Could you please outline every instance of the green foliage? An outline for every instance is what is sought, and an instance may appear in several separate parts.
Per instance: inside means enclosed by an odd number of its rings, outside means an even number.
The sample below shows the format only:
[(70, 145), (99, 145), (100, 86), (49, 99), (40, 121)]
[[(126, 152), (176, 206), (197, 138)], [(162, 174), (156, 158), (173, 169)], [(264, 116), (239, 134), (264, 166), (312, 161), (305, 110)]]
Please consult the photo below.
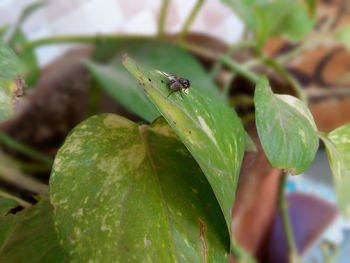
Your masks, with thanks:
[(244, 149), (244, 131), (241, 123), (235, 112), (217, 98), (210, 96), (194, 83), (188, 90), (188, 94), (183, 94), (180, 92), (174, 93), (168, 97), (170, 91), (167, 85), (168, 79), (163, 73), (141, 65), (137, 63), (129, 57), (125, 57), (123, 62), (126, 67), (140, 83), (145, 92), (187, 147), (200, 166), (208, 180), (217, 198), (225, 217), (228, 228), (231, 229), (231, 210), (236, 190), (240, 166), (242, 161)]
[(14, 34), (9, 43), (8, 44), (16, 51), (17, 51), (19, 58), (24, 66), (24, 69), (23, 76), (28, 86), (34, 86), (36, 83), (38, 79), (40, 71), (39, 68), (37, 59), (35, 53), (33, 49), (27, 50), (23, 54), (19, 48), (20, 46), (21, 45), (27, 42), (27, 39), (21, 29), (17, 29)]
[(330, 165), (332, 172), (334, 176), (334, 182), (338, 200), (338, 204), (344, 215), (349, 219), (350, 217), (350, 195), (349, 191), (350, 179), (350, 123), (338, 128), (327, 134), (320, 136), (325, 144), (327, 151)]
[(172, 45), (155, 42), (131, 42), (121, 41), (120, 43), (109, 45), (101, 45), (95, 52), (94, 59), (106, 63), (104, 64), (98, 63), (91, 61), (83, 61), (92, 74), (107, 92), (127, 109), (136, 114), (146, 121), (151, 122), (160, 114), (150, 101), (142, 90), (137, 87), (137, 81), (127, 71), (121, 64), (121, 57), (125, 51), (139, 61), (154, 68), (161, 68), (162, 70), (176, 74), (186, 78), (190, 78), (192, 83), (197, 86), (204, 92), (216, 97), (220, 97), (220, 93), (209, 76), (195, 58), (191, 55), (178, 47)]
[(22, 71), (22, 67), (19, 60), (15, 54), (9, 47), (4, 44), (0, 42), (0, 121), (6, 120), (12, 116), (13, 112), (14, 100), (16, 96), (19, 89), (14, 81), (14, 77)]
[(31, 4), (24, 9), (12, 29), (7, 26), (3, 27), (0, 31), (0, 42), (5, 42), (5, 40), (1, 39), (5, 32), (9, 31), (11, 32), (6, 43), (8, 45), (16, 52), (20, 59), (24, 68), (23, 69), (23, 76), (25, 79), (28, 86), (34, 86), (38, 80), (39, 74), (39, 68), (36, 56), (34, 50), (32, 49), (22, 52), (21, 47), (24, 44), (28, 42), (26, 37), (24, 33), (22, 32), (21, 27), (28, 17), (34, 13), (37, 9), (41, 8), (47, 4), (46, 2), (36, 2)]
[(256, 116), (256, 123), (258, 134), (264, 150), (272, 166), (285, 169), (295, 174), (299, 174), (306, 170), (314, 159), (318, 146), (318, 138), (317, 129), (312, 116), (305, 104), (296, 98), (288, 95), (274, 95), (270, 87), (267, 78), (263, 77), (257, 83), (254, 100)]
[(10, 209), (17, 206), (16, 202), (10, 199), (0, 199), (0, 210), (1, 214), (0, 221), (0, 262), (23, 263), (61, 263), (65, 262), (63, 252), (58, 242), (53, 223), (52, 210), (48, 200), (44, 199), (37, 204), (16, 213), (15, 215), (11, 213), (7, 214)]
[[(169, 38), (163, 38), (162, 29), (165, 19), (165, 12), (160, 27), (160, 38), (131, 37), (132, 41), (120, 36), (92, 37), (77, 36), (56, 38), (59, 43), (69, 40), (98, 43), (92, 58), (83, 62), (95, 79), (91, 84), (90, 113), (97, 112), (102, 87), (124, 107), (152, 125), (137, 124), (117, 115), (107, 114), (91, 117), (74, 128), (57, 154), (50, 179), (50, 193), (55, 212), (54, 219), (49, 201), (44, 199), (37, 204), (13, 215), (8, 211), (19, 203), (28, 206), (24, 200), (0, 198), (0, 262), (68, 262), (63, 253), (60, 242), (70, 262), (227, 262), (230, 250), (239, 262), (255, 262), (231, 237), (231, 211), (235, 196), (240, 168), (244, 151), (256, 151), (255, 143), (245, 131), (235, 112), (229, 107), (209, 75), (194, 57), (179, 47), (198, 48), (182, 39), (204, 0), (199, 0), (177, 42)], [(250, 68), (256, 61), (242, 65), (225, 54), (219, 60), (236, 73), (258, 82), (254, 98), (257, 131), (263, 148), (271, 164), (296, 174), (305, 171), (313, 160), (318, 147), (317, 129), (311, 114), (303, 102), (291, 96), (273, 94), (266, 77), (260, 78)], [(316, 0), (242, 0), (221, 0), (234, 9), (255, 37), (254, 44), (258, 62), (274, 70), (293, 86), (304, 102), (305, 94), (297, 81), (276, 60), (266, 57), (261, 51), (268, 38), (282, 36), (292, 41), (300, 40), (308, 34), (314, 25)], [(20, 72), (20, 60), (26, 67), (25, 77), (29, 85), (35, 85), (39, 72), (34, 49), (20, 49), (28, 43), (20, 28), (23, 21), (44, 3), (36, 3), (23, 11), (7, 43), (21, 56), (19, 60), (11, 49), (0, 43), (0, 121), (8, 118), (12, 115), (13, 101), (18, 88), (13, 78)], [(350, 219), (350, 197), (347, 190), (350, 180), (350, 123), (330, 133), (321, 136), (325, 143), (335, 180), (340, 207)], [(170, 73), (192, 81), (189, 90), (171, 93), (168, 86)], [(49, 159), (10, 140), (3, 133), (0, 139), (43, 162), (51, 164)], [(335, 34), (349, 49), (349, 25)], [(45, 39), (26, 46), (32, 47), (53, 40)], [(284, 224), (288, 229), (288, 215), (282, 210)], [(0, 28), (0, 37), (8, 30), (7, 26)], [(128, 57), (121, 58), (125, 51), (138, 62)], [(208, 50), (199, 48), (198, 51), (208, 54)], [(58, 236), (54, 231), (53, 220)]]
[(220, 207), (203, 173), (192, 157), (173, 131), (162, 118), (149, 125), (138, 125), (122, 117), (110, 113), (92, 117), (78, 125), (70, 134), (56, 156), (50, 181), (51, 191), (51, 199), (55, 207), (55, 218), (59, 236), (65, 250), (70, 256), (71, 262), (144, 262), (228, 262), (229, 236)]
[(294, 41), (300, 40), (310, 32), (314, 24), (314, 17), (309, 14), (314, 14), (315, 4), (311, 0), (304, 3), (304, 4), (299, 1), (293, 0), (277, 0), (273, 1), (259, 0), (261, 1), (253, 0), (246, 0), (242, 1), (230, 0), (221, 0), (226, 4), (231, 7), (251, 31), (255, 34), (257, 45), (260, 49), (262, 47), (268, 38), (278, 36), (284, 36), (288, 39)]
[(304, 6), (308, 13), (310, 17), (315, 18), (317, 5), (317, 0), (299, 0), (299, 2), (301, 2)]

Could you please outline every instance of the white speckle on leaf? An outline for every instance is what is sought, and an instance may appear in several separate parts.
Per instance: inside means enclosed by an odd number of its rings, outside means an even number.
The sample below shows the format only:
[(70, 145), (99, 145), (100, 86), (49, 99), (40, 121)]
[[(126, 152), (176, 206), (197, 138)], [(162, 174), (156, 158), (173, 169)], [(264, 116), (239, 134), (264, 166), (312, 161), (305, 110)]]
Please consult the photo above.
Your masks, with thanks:
[(300, 128), (299, 130), (298, 128), (298, 133), (300, 136), (304, 145), (308, 145), (307, 144), (306, 136), (304, 130)]
[(203, 130), (215, 145), (218, 147), (217, 142), (214, 136), (213, 135), (212, 131), (201, 116), (198, 116), (198, 119)]
[(81, 233), (79, 228), (77, 226), (76, 228), (75, 226), (74, 231), (77, 236), (80, 236), (80, 232)]
[(145, 248), (147, 248), (151, 246), (151, 240), (148, 240), (145, 236), (144, 238), (144, 244)]
[(130, 121), (126, 119), (124, 119), (112, 114), (108, 114), (104, 120), (104, 124), (109, 128), (132, 128), (133, 123)]

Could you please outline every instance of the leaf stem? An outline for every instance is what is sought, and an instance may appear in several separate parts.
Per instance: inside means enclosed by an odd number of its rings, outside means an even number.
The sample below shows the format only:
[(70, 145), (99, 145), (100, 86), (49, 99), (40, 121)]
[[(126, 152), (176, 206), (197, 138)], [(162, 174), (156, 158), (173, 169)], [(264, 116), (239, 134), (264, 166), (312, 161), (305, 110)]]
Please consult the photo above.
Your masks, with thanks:
[(180, 32), (178, 37), (178, 41), (181, 42), (184, 40), (186, 33), (187, 35), (188, 30), (197, 14), (200, 9), (204, 3), (205, 0), (197, 0), (197, 1), (189, 16), (185, 22)]
[(153, 36), (133, 35), (123, 35), (107, 34), (102, 35), (86, 35), (64, 36), (57, 36), (45, 38), (38, 39), (30, 42), (24, 43), (20, 48), (21, 52), (24, 52), (28, 50), (39, 46), (51, 44), (68, 43), (83, 43), (98, 44), (102, 43), (113, 42), (123, 40), (132, 40), (137, 41), (150, 40), (154, 40), (159, 38)]
[(284, 172), (282, 172), (279, 187), (278, 201), (278, 205), (280, 212), (283, 228), (283, 229), (287, 244), (288, 256), (288, 262), (291, 263), (295, 263), (299, 262), (298, 259), (298, 255), (290, 222), (289, 215), (288, 205), (285, 194), (285, 190), (287, 179), (288, 174)]
[[(227, 50), (224, 55), (228, 57), (231, 57), (238, 49), (243, 48), (250, 47), (254, 45), (255, 44), (251, 41), (240, 41), (242, 42), (235, 43), (229, 48)], [(218, 60), (211, 69), (210, 74), (214, 79), (216, 75), (217, 75), (223, 64), (222, 61)]]
[(298, 80), (293, 77), (279, 62), (272, 58), (264, 57), (263, 56), (262, 60), (265, 65), (272, 69), (277, 73), (283, 77), (295, 90), (299, 98), (307, 105), (308, 105), (308, 99), (307, 95), (305, 91), (300, 84)]
[(11, 166), (13, 166), (18, 169), (24, 172), (34, 173), (37, 172), (45, 172), (47, 173), (51, 171), (51, 165), (44, 164), (26, 163), (19, 161), (4, 153), (1, 153), (2, 156), (5, 162), (9, 164)]
[(247, 68), (241, 65), (237, 62), (230, 58), (230, 57), (224, 55), (220, 57), (220, 61), (225, 65), (232, 69), (233, 71), (238, 73), (250, 80), (256, 83), (258, 81), (259, 77), (259, 76)]
[(230, 72), (230, 74), (229, 78), (225, 83), (223, 86), (222, 93), (225, 98), (227, 98), (228, 97), (231, 86), (231, 83), (233, 79), (234, 79), (236, 74), (232, 72)]
[(53, 161), (52, 159), (32, 149), (13, 139), (3, 132), (0, 132), (0, 142), (2, 142), (8, 146), (32, 158), (42, 162), (49, 165), (52, 165)]
[(179, 42), (169, 37), (148, 36), (136, 35), (97, 35), (87, 36), (81, 35), (79, 36), (58, 36), (38, 39), (31, 42), (24, 43), (24, 44), (18, 48), (22, 52), (44, 45), (54, 44), (79, 43), (92, 44), (107, 43), (107, 42), (111, 43), (122, 40), (129, 41), (142, 41), (161, 42), (169, 44), (174, 44), (186, 50), (197, 54), (209, 59), (218, 59), (219, 56), (216, 52), (186, 41)]
[(169, 4), (169, 0), (163, 0), (160, 13), (158, 24), (158, 36), (161, 37), (164, 35), (165, 24), (166, 20), (168, 6)]

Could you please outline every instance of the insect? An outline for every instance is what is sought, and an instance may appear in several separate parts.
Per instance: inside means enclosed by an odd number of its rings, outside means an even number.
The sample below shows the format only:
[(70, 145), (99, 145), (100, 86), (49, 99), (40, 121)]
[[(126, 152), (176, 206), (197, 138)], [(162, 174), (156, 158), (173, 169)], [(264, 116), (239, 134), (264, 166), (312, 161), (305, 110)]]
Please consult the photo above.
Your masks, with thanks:
[[(184, 78), (179, 77), (173, 74), (169, 74), (164, 72), (159, 72), (168, 78), (167, 86), (171, 91), (167, 97), (169, 97), (172, 93), (180, 91), (180, 92), (182, 91), (187, 94), (187, 90), (190, 86), (190, 81)], [(182, 92), (181, 95), (182, 97)]]

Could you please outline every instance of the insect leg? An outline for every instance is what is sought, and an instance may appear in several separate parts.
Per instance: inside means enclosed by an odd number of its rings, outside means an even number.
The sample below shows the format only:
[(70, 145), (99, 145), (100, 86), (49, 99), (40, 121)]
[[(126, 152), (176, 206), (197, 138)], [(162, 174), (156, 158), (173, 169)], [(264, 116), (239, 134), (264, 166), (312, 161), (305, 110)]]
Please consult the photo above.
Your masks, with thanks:
[(167, 98), (173, 93), (177, 91), (178, 90), (173, 90), (168, 94)]

